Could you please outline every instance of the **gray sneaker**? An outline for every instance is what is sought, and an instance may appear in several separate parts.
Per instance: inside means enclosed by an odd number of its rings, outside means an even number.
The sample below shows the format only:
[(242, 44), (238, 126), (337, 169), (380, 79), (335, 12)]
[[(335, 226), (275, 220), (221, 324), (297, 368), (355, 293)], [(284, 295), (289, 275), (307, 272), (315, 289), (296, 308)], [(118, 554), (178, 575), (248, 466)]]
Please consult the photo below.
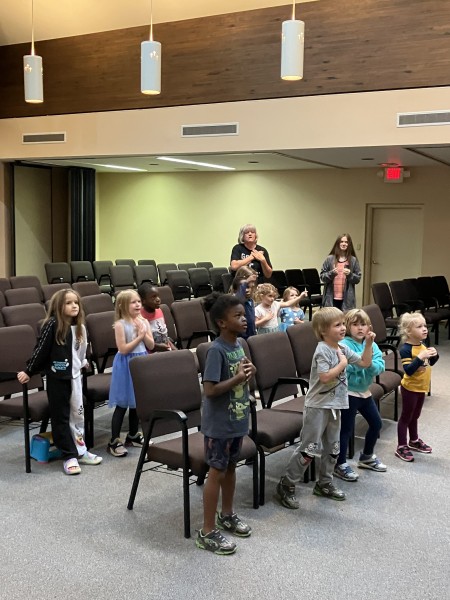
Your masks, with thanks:
[(343, 463), (343, 464), (335, 466), (334, 473), (335, 476), (345, 481), (354, 482), (358, 480), (359, 476), (351, 467), (348, 463)]
[(299, 503), (295, 495), (295, 485), (291, 484), (286, 484), (283, 476), (277, 485), (276, 492), (281, 502), (281, 504), (287, 508), (294, 509), (299, 509)]
[(333, 483), (328, 483), (322, 486), (320, 486), (317, 482), (313, 490), (313, 494), (319, 496), (328, 498), (339, 501), (342, 501), (346, 499), (345, 493), (341, 490), (336, 487)]
[(365, 455), (361, 455), (357, 467), (362, 468), (369, 469), (378, 472), (387, 472), (387, 466), (381, 462), (381, 460), (374, 454), (371, 456), (365, 457)]
[(222, 515), (222, 513), (217, 513), (217, 517), (216, 522), (218, 528), (240, 537), (249, 537), (252, 531), (251, 527), (245, 523), (238, 517), (236, 513), (229, 515)]
[(218, 529), (215, 529), (207, 534), (203, 534), (201, 528), (196, 539), (196, 545), (198, 548), (210, 551), (216, 554), (223, 555), (233, 554), (236, 550), (236, 544), (230, 541), (222, 535)]

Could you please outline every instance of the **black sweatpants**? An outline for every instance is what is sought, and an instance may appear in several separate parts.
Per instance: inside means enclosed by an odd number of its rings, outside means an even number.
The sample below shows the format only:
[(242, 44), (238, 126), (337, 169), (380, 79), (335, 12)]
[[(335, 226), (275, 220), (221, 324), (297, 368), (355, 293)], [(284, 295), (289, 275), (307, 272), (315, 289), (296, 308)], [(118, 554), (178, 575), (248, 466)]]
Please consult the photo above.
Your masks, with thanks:
[(47, 394), (49, 402), (53, 439), (56, 446), (62, 453), (64, 461), (73, 458), (78, 458), (78, 452), (72, 436), (69, 423), (70, 415), (70, 402), (72, 391), (72, 384), (71, 379), (58, 379), (47, 375)]

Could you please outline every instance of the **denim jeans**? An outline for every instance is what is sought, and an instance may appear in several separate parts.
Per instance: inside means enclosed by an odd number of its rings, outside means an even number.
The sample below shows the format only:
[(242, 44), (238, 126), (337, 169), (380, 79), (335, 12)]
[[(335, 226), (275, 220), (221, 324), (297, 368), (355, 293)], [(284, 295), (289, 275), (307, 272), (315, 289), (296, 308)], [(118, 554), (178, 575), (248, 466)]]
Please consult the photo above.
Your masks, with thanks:
[(341, 410), (340, 452), (337, 462), (337, 464), (342, 464), (346, 462), (348, 444), (354, 428), (356, 413), (360, 412), (369, 425), (365, 438), (363, 454), (369, 456), (373, 454), (375, 445), (382, 427), (382, 423), (380, 415), (374, 400), (371, 396), (367, 398), (356, 397), (349, 394), (349, 408)]

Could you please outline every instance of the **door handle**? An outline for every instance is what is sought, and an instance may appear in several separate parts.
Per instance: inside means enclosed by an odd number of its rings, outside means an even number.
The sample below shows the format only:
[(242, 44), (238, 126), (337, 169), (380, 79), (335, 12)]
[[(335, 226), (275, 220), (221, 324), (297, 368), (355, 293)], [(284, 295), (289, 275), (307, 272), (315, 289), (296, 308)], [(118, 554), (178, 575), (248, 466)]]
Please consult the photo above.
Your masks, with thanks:
[(380, 263), (374, 260), (372, 260), (372, 264), (376, 265), (374, 264), (380, 264)]

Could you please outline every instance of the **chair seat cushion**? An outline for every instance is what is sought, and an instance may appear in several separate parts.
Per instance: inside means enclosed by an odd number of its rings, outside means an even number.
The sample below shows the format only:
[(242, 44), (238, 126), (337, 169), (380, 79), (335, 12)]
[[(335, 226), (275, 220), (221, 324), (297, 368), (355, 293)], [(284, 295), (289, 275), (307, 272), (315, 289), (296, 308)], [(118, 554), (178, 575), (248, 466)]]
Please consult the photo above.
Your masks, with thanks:
[(382, 386), (386, 393), (396, 389), (400, 384), (402, 377), (398, 374), (394, 372), (390, 371), (386, 371), (381, 373), (379, 377), (379, 384)]
[(304, 410), (304, 404), (305, 396), (299, 396), (294, 398), (293, 398), (284, 402), (279, 402), (273, 403), (271, 408), (272, 410), (281, 411), (300, 412), (301, 414)]
[(380, 401), (381, 399), (385, 394), (385, 392), (382, 386), (376, 383), (372, 383), (369, 388), (373, 398), (376, 402)]
[(269, 409), (257, 410), (257, 444), (269, 449), (283, 444), (298, 437), (303, 424), (303, 415), (299, 412), (292, 412)]
[[(30, 419), (35, 422), (38, 422), (49, 417), (49, 408), (47, 394), (45, 391), (40, 391), (28, 394), (28, 400)], [(23, 400), (21, 395), (10, 399), (0, 401), (0, 415), (6, 417), (16, 419), (23, 418), (24, 414), (23, 407)]]
[[(173, 468), (183, 468), (182, 441), (181, 436), (174, 439), (155, 443), (150, 446), (147, 454), (148, 460), (163, 464)], [(207, 471), (208, 467), (205, 462), (204, 439), (204, 435), (198, 431), (188, 436), (188, 445), (189, 467), (194, 475), (204, 475)], [(254, 442), (247, 436), (245, 435), (240, 455), (240, 460), (245, 460), (254, 457), (257, 452)]]
[(111, 379), (111, 373), (102, 373), (86, 377), (87, 393), (86, 401), (92, 403), (100, 403), (104, 402), (109, 399), (109, 394)]

